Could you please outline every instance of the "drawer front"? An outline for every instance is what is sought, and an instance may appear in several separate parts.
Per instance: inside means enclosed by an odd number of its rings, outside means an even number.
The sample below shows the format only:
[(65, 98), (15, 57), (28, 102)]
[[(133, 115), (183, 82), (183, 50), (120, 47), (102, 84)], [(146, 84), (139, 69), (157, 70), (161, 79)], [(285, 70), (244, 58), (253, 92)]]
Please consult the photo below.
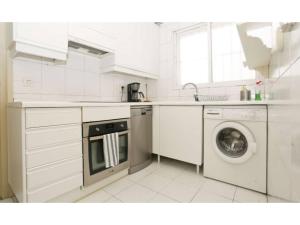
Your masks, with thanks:
[(82, 158), (78, 158), (80, 159), (77, 159), (61, 163), (43, 167), (30, 172), (27, 172), (27, 189), (29, 192), (43, 187), (47, 186), (64, 179), (72, 176), (79, 173), (82, 173)]
[(26, 128), (39, 127), (57, 125), (59, 125), (77, 123), (81, 123), (81, 109), (79, 108), (30, 108), (26, 109)]
[(27, 198), (29, 203), (30, 202), (45, 202), (59, 196), (83, 185), (83, 177), (82, 173), (80, 173), (68, 178), (52, 184), (48, 186), (37, 190), (32, 192), (28, 192)]
[(49, 164), (68, 159), (82, 157), (82, 142), (76, 142), (78, 143), (67, 144), (59, 146), (44, 149), (40, 151), (36, 151), (28, 152), (26, 154), (26, 163), (27, 169), (31, 169), (32, 168)]
[(83, 122), (99, 121), (106, 120), (116, 119), (125, 118), (129, 118), (130, 116), (130, 107), (128, 106), (116, 106), (108, 107), (110, 106), (107, 106), (103, 107), (83, 107), (82, 112), (82, 118)]
[(31, 151), (37, 149), (49, 147), (59, 145), (66, 143), (76, 142), (81, 141), (82, 138), (81, 133), (81, 125), (66, 125), (62, 126), (58, 126), (43, 128), (38, 128), (34, 129), (26, 130), (26, 149), (27, 151)]

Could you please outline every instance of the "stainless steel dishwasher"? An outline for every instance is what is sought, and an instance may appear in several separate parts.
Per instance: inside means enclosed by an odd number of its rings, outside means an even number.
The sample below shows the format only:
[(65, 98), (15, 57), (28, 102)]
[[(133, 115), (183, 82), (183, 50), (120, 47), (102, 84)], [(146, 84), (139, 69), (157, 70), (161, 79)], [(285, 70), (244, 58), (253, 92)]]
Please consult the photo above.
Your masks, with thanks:
[(131, 144), (130, 161), (130, 165), (129, 174), (134, 173), (146, 167), (151, 164), (152, 158), (152, 106), (131, 106)]

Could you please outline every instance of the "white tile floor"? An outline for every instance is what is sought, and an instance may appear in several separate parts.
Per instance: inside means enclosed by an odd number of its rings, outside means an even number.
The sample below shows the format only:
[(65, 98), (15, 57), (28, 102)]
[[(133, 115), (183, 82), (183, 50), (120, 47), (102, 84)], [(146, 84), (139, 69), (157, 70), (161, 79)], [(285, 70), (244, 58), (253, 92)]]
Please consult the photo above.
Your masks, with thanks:
[[(136, 173), (123, 178), (80, 200), (77, 202), (84, 203), (133, 203), (137, 202), (162, 203), (177, 203), (181, 202), (185, 203), (189, 202), (196, 203), (229, 203), (234, 202), (241, 203), (245, 203), (287, 202), (271, 196), (267, 196), (263, 194), (211, 179), (203, 177), (202, 172), (197, 175), (195, 166), (174, 160), (163, 158), (159, 166), (156, 161), (146, 168)], [(0, 202), (13, 202), (10, 198)]]
[(190, 202), (195, 203), (229, 203), (233, 202), (242, 203), (250, 203), (254, 202), (258, 203), (275, 202), (286, 202), (286, 201), (273, 197), (225, 183), (203, 177), (202, 172), (197, 175), (195, 166), (174, 160), (163, 158), (159, 166), (156, 161), (146, 168), (136, 173), (121, 179), (82, 199), (77, 202), (121, 203), (119, 202), (132, 203), (140, 202), (159, 203), (186, 203)]

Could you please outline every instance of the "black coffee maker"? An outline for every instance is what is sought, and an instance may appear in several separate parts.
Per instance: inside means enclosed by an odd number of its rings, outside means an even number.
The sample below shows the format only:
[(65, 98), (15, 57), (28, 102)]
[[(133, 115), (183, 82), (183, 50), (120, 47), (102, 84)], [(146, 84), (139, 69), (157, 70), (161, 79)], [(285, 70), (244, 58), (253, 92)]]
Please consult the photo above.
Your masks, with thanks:
[(139, 91), (140, 85), (140, 83), (134, 82), (135, 83), (131, 83), (127, 85), (127, 94), (128, 102), (137, 102), (141, 101), (139, 97), (140, 93)]

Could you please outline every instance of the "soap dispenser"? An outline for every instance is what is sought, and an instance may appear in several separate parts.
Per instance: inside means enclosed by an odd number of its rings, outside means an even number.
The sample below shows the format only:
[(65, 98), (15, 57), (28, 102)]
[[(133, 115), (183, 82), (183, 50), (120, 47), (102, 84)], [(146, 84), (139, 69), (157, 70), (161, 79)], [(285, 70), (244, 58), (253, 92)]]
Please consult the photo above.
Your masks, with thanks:
[(247, 101), (251, 100), (251, 91), (247, 89), (245, 85), (243, 85), (242, 87), (241, 85), (240, 96), (240, 100), (243, 101)]
[(262, 99), (262, 95), (261, 97), (262, 93), (262, 89), (261, 91), (262, 87), (262, 82), (261, 80), (257, 80), (256, 82), (255, 95), (255, 101), (261, 101)]

